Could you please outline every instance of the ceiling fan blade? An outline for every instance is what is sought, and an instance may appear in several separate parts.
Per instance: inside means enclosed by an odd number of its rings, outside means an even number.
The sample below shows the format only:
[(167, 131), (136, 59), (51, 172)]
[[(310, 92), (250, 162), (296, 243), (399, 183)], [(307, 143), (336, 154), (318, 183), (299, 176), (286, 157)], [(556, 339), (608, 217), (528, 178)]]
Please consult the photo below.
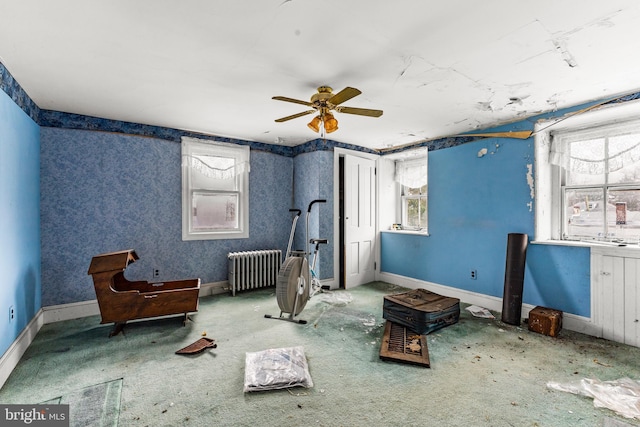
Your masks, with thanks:
[(316, 110), (309, 110), (303, 112), (277, 119), (275, 121), (280, 123), (310, 114), (316, 112)]
[(353, 114), (374, 117), (379, 117), (383, 114), (383, 110), (377, 110), (360, 108), (348, 107), (338, 107), (334, 110), (341, 113)]
[(282, 101), (300, 104), (303, 105), (310, 106), (314, 105), (309, 102), (292, 98), (280, 96), (275, 96), (271, 99)]
[(342, 90), (327, 100), (327, 102), (335, 106), (336, 106), (362, 93), (357, 88), (347, 87)]
[(505, 132), (485, 133), (464, 134), (456, 135), (453, 136), (478, 136), (482, 137), (503, 138), (526, 139), (532, 136), (533, 132), (531, 131), (509, 131)]

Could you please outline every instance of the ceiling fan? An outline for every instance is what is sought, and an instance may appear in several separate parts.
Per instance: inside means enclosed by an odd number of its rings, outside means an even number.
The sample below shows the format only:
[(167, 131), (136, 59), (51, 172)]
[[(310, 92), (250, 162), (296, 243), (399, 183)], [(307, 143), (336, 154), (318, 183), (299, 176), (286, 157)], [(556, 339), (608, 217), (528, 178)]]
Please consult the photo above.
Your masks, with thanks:
[(357, 88), (347, 87), (334, 95), (330, 86), (321, 86), (311, 98), (309, 102), (282, 96), (275, 96), (271, 99), (305, 105), (313, 109), (274, 120), (279, 123), (317, 112), (319, 114), (312, 119), (308, 125), (314, 132), (319, 132), (321, 124), (327, 133), (332, 133), (338, 129), (338, 122), (330, 111), (373, 117), (379, 117), (383, 114), (383, 110), (377, 110), (342, 106), (339, 105), (362, 93)]

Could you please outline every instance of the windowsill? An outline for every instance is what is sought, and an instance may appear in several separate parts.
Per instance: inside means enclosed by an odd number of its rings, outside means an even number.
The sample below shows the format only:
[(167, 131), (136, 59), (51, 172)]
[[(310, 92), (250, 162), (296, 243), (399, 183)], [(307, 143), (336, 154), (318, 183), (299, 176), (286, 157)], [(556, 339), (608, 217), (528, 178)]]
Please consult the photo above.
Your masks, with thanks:
[(536, 240), (529, 242), (532, 244), (548, 245), (563, 246), (578, 247), (601, 248), (615, 248), (633, 250), (640, 250), (640, 246), (637, 244), (620, 244), (604, 242), (599, 242), (595, 241), (591, 242), (583, 241), (555, 240)]
[(422, 236), (429, 236), (428, 231), (410, 230), (380, 230), (380, 232), (396, 234), (397, 234), (417, 235)]

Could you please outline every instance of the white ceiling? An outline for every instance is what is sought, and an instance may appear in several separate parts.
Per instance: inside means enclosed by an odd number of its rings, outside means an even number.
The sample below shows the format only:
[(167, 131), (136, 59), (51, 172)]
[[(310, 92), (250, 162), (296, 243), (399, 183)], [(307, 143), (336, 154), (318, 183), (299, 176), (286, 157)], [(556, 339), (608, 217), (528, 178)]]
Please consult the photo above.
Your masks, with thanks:
[(166, 127), (273, 144), (297, 145), (319, 137), (305, 126), (312, 115), (277, 124), (273, 120), (309, 109), (304, 106), (270, 99), (275, 95), (308, 100), (320, 85), (330, 85), (336, 92), (350, 85), (363, 93), (342, 105), (385, 110), (380, 119), (336, 113), (340, 129), (326, 137), (336, 141), (378, 149), (462, 133), (589, 101), (640, 90), (640, 3), (636, 0), (487, 0), (483, 1), (369, 0), (255, 0), (251, 1), (83, 0), (0, 0), (0, 60), (40, 108)]

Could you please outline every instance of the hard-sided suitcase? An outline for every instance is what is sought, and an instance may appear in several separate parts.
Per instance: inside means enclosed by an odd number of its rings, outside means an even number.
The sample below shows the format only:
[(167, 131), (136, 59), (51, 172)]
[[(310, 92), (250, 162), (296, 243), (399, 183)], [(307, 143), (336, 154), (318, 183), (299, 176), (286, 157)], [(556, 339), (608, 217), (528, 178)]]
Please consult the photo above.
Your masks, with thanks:
[(557, 336), (562, 328), (562, 311), (540, 306), (537, 306), (529, 312), (528, 323), (528, 329), (531, 331), (546, 335), (553, 337)]
[(409, 328), (414, 331), (420, 334), (428, 334), (444, 327), (458, 322), (460, 314), (460, 300), (457, 298), (448, 297), (437, 294), (424, 289), (418, 289), (402, 293), (385, 296), (383, 304), (383, 318)]

